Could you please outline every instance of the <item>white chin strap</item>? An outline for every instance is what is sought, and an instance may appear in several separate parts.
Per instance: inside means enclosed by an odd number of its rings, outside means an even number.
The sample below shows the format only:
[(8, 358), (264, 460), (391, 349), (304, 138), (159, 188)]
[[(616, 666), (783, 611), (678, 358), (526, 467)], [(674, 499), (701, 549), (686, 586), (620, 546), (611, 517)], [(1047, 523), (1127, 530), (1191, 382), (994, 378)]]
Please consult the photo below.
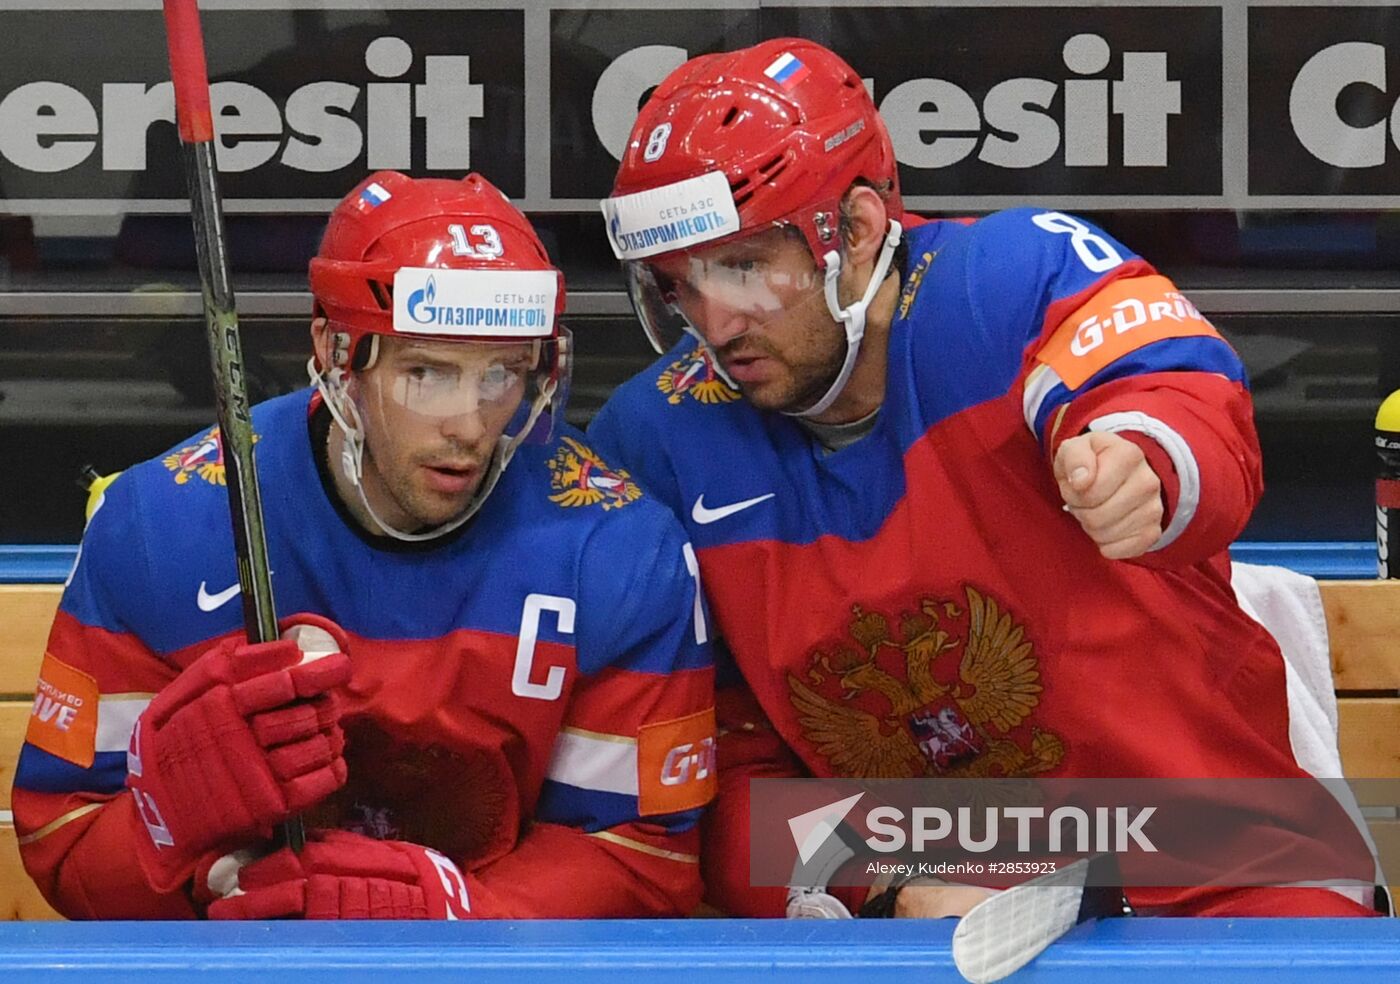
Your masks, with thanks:
[(844, 326), (847, 350), (841, 369), (824, 395), (813, 405), (801, 411), (785, 412), (789, 417), (812, 418), (825, 412), (838, 397), (848, 382), (856, 362), (865, 330), (868, 307), (886, 277), (896, 249), (902, 237), (902, 225), (892, 218), (880, 253), (863, 297), (844, 309), (840, 307), (837, 290), (841, 264), (840, 251), (829, 251), (824, 258), (826, 267), (824, 289), (828, 309), (833, 319)]
[(346, 478), (355, 488), (361, 503), (374, 524), (386, 535), (404, 542), (420, 542), (439, 538), (459, 528), (474, 516), (491, 493), (519, 445), (532, 431), (540, 415), (552, 398), (556, 383), (551, 380), (535, 399), (526, 425), (513, 437), (501, 436), (482, 482), (463, 513), (448, 522), (425, 532), (413, 533), (399, 530), (382, 519), (370, 504), (363, 485), (364, 431), (358, 408), (345, 389), (345, 370), (337, 367), (324, 374), (318, 371), (313, 358), (308, 361), (308, 374), (344, 437), (340, 466)]

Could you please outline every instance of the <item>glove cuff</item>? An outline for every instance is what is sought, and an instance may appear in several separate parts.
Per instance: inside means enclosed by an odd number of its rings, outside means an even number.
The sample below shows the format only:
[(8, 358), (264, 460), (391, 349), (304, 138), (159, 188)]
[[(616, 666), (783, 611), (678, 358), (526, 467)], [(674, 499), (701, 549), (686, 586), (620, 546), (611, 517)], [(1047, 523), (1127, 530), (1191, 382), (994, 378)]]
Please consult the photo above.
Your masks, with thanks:
[(428, 918), (453, 920), (473, 918), (465, 877), (457, 865), (444, 855), (432, 849), (408, 844), (397, 844), (398, 848), (408, 855), (418, 874), (418, 880), (428, 904)]

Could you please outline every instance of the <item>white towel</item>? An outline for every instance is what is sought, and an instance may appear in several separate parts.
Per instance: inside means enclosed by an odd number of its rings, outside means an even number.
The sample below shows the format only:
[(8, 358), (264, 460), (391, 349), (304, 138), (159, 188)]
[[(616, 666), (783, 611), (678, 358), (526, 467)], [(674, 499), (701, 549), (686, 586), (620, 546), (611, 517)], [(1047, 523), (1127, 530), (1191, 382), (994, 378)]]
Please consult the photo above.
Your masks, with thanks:
[(1338, 745), (1338, 717), (1325, 616), (1320, 591), (1315, 579), (1281, 567), (1232, 563), (1232, 582), (1240, 607), (1272, 634), (1282, 651), (1286, 663), (1290, 738), (1295, 758), (1301, 767), (1318, 778), (1340, 778), (1343, 774)]
[[(1232, 563), (1232, 583), (1240, 607), (1272, 634), (1279, 645), (1285, 661), (1290, 741), (1297, 764), (1319, 779), (1340, 779), (1343, 774), (1338, 742), (1338, 715), (1326, 621), (1320, 590), (1315, 579), (1278, 566)], [(1351, 790), (1340, 782), (1328, 782), (1327, 787), (1353, 818), (1374, 855), (1378, 853)], [(1370, 906), (1373, 893), (1358, 889), (1335, 889), (1342, 894)], [(1377, 883), (1385, 883), (1378, 864)]]

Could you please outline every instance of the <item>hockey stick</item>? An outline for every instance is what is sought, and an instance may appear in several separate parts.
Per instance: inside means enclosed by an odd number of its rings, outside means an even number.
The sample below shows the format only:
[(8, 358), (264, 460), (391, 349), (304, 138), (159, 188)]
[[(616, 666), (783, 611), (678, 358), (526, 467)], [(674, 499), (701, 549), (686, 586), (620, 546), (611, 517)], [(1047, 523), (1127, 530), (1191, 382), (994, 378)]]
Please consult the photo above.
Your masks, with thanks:
[[(237, 315), (231, 282), (213, 142), (214, 134), (204, 45), (196, 0), (163, 0), (166, 30), (181, 147), (189, 192), (212, 370), (246, 633), (250, 643), (274, 642), (279, 636), (253, 448), (253, 435)], [(304, 846), (304, 827), (300, 816), (291, 817), (282, 827), (285, 842), (297, 852)]]
[(953, 935), (952, 952), (956, 967), (967, 980), (977, 984), (999, 981), (1020, 969), (1075, 926), (1097, 918), (1123, 915), (1127, 907), (1120, 887), (1101, 887), (1116, 880), (1116, 863), (1110, 854), (1082, 859), (1050, 873), (998, 893), (974, 906), (960, 920)]

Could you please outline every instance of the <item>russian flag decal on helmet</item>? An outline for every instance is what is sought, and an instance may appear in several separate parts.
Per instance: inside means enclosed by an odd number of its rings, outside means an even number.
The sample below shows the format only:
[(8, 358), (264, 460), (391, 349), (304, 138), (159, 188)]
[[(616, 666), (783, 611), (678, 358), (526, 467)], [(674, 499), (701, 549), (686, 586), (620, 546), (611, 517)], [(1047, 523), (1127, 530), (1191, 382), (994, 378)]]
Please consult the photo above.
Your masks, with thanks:
[(377, 182), (372, 182), (359, 192), (360, 205), (365, 208), (374, 208), (389, 200), (392, 196), (390, 192)]
[(795, 86), (810, 74), (810, 70), (803, 62), (790, 52), (785, 52), (776, 59), (764, 70), (765, 74), (785, 90)]

